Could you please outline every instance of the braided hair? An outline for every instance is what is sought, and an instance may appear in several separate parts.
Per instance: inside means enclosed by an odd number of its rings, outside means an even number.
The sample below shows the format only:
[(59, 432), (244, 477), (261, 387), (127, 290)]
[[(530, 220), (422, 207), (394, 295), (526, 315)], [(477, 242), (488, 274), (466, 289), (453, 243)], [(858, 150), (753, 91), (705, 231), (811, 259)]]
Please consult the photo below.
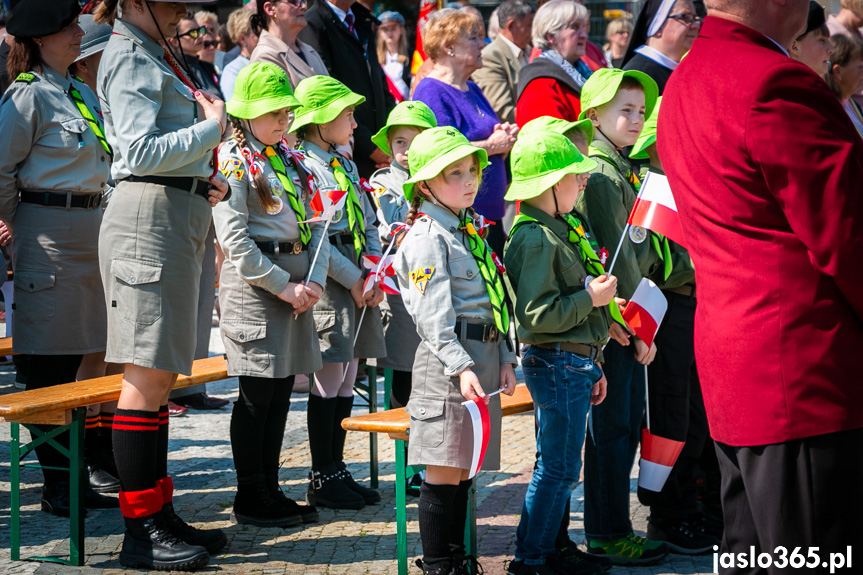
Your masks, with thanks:
[[(249, 177), (257, 193), (258, 199), (263, 209), (268, 211), (274, 209), (278, 205), (272, 194), (269, 183), (261, 171), (253, 174), (250, 165), (249, 170)], [(248, 143), (240, 120), (230, 115), (229, 117), (233, 130), (231, 138), (234, 139), (241, 150), (248, 147)]]

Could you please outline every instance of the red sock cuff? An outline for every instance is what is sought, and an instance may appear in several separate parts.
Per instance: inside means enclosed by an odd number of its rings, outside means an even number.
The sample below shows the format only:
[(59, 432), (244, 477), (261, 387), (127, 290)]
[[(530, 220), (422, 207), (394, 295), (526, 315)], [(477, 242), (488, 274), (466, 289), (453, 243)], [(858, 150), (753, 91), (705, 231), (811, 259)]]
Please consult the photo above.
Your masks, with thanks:
[(161, 511), (163, 504), (162, 493), (162, 489), (158, 486), (148, 490), (131, 492), (125, 491), (119, 491), (119, 501), (121, 510), (123, 517), (130, 518), (139, 518), (148, 516)]
[(163, 504), (172, 502), (174, 486), (171, 476), (166, 477), (156, 481), (157, 487), (161, 489)]

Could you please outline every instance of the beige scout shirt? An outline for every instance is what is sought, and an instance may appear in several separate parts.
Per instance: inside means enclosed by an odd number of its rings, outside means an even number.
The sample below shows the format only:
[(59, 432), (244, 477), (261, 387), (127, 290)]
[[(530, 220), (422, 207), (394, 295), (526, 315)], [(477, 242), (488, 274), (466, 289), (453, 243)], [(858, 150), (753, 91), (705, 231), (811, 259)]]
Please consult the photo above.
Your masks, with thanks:
[[(232, 193), (229, 199), (218, 204), (212, 211), (218, 239), (227, 259), (233, 263), (243, 280), (276, 295), (282, 292), (290, 281), (301, 283), (305, 277), (291, 277), (289, 272), (273, 263), (269, 257), (261, 252), (255, 241), (298, 241), (300, 237), (297, 219), (286, 196), (290, 191), (284, 190), (269, 162), (261, 162), (262, 172), (272, 189), (280, 191), (284, 205), (280, 213), (273, 215), (268, 214), (259, 201), (257, 190), (251, 186), (251, 175), (248, 164), (235, 140), (231, 140), (220, 148), (219, 159), (220, 170), (229, 182)], [(309, 204), (309, 198), (305, 191), (305, 173), (299, 174), (283, 156), (282, 158), (288, 176), (295, 185), (305, 206), (307, 220), (314, 213)], [(324, 287), (326, 280), (329, 256), (329, 249), (323, 249), (316, 263), (310, 280)], [(323, 238), (323, 225), (311, 224), (311, 237), (309, 249), (312, 255)], [(262, 153), (264, 145), (247, 135), (247, 143), (251, 153)]]
[(164, 59), (165, 50), (138, 28), (121, 20), (116, 20), (113, 33), (104, 51), (98, 72), (97, 89), (104, 111), (106, 136), (115, 153), (111, 173), (116, 182), (130, 176), (195, 177), (206, 180), (214, 171), (214, 150), (222, 140), (219, 122), (197, 117), (197, 103), (192, 92), (178, 77)]
[(44, 66), (42, 72), (33, 72), (33, 81), (14, 81), (0, 102), (0, 219), (10, 222), (14, 217), (18, 202), (18, 189), (66, 191), (78, 194), (90, 194), (102, 192), (106, 187), (109, 175), (110, 158), (69, 94), (69, 87), (74, 85), (95, 117), (99, 118), (99, 104), (93, 92), (84, 84)]

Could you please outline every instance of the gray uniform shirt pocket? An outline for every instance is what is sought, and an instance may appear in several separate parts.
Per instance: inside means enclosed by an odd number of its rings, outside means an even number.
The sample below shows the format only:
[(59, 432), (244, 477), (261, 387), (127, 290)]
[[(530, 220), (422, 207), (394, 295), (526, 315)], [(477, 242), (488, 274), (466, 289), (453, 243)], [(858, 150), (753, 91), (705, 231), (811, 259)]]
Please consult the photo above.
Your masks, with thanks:
[(111, 296), (112, 306), (116, 305), (118, 312), (123, 319), (145, 325), (151, 325), (161, 318), (162, 313), (161, 298), (162, 287), (161, 282), (162, 265), (158, 263), (146, 262), (135, 260), (114, 259), (111, 263), (111, 272), (115, 279)]
[(83, 135), (88, 129), (88, 124), (86, 120), (82, 119), (69, 119), (61, 122), (61, 137), (65, 145), (71, 148), (76, 148), (83, 143)]
[(16, 269), (14, 277), (15, 295), (15, 310), (26, 310), (26, 313), (16, 313), (16, 320), (33, 321), (39, 321), (53, 318), (55, 314), (55, 302), (56, 296), (54, 288), (56, 279), (55, 273), (51, 271), (20, 270)]
[(242, 351), (243, 358), (246, 362), (246, 367), (256, 369), (262, 373), (270, 364), (270, 354), (267, 348), (266, 334), (267, 330), (267, 325), (240, 321), (234, 322), (228, 322), (222, 321), (220, 327), (225, 336), (235, 344), (238, 349)]
[(447, 428), (446, 424), (445, 409), (446, 402), (445, 398), (429, 397), (422, 397), (411, 399), (406, 409), (410, 416), (410, 441), (424, 447), (438, 447), (444, 442)]

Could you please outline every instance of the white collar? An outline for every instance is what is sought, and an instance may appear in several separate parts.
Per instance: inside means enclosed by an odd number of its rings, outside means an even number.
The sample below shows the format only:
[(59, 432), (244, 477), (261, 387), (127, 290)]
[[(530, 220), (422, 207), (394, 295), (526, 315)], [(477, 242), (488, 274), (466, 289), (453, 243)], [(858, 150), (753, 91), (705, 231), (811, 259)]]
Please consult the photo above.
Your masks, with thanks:
[(773, 39), (768, 36), (765, 35), (766, 39), (767, 38), (777, 46), (785, 55), (790, 57), (788, 50)]
[(522, 50), (516, 45), (502, 34), (497, 34), (501, 39), (507, 46), (512, 52), (516, 59), (524, 59), (524, 51)]
[(346, 12), (342, 10), (328, 0), (326, 2), (343, 24), (348, 13), (353, 13), (350, 9)]
[(653, 47), (647, 45), (643, 45), (634, 50), (635, 52), (671, 70), (675, 70), (679, 63), (668, 57)]

